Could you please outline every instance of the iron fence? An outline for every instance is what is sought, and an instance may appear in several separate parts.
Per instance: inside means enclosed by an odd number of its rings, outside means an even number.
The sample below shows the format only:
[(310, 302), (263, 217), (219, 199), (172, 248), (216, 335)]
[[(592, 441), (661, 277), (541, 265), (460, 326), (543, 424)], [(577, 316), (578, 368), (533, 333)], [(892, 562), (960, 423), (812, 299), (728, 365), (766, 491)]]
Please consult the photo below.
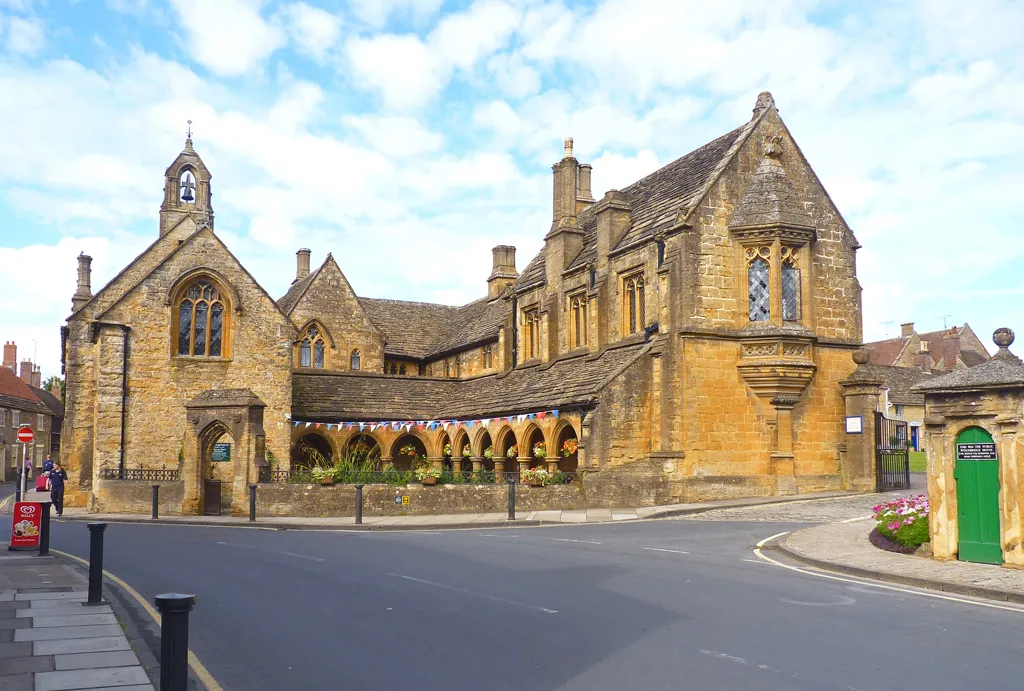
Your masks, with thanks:
[(138, 468), (121, 470), (113, 468), (102, 468), (100, 471), (100, 479), (105, 480), (124, 480), (147, 481), (176, 481), (180, 480), (180, 472), (176, 469), (146, 469)]
[(528, 473), (524, 476), (518, 471), (497, 473), (489, 469), (453, 471), (445, 468), (439, 476), (418, 478), (415, 470), (390, 469), (381, 471), (375, 470), (347, 470), (335, 469), (332, 473), (304, 468), (285, 470), (273, 470), (261, 468), (258, 477), (259, 483), (282, 484), (378, 484), (400, 486), (411, 484), (459, 485), (464, 484), (484, 485), (489, 484), (524, 484), (541, 486), (571, 484), (579, 479), (579, 474), (574, 471), (532, 476)]

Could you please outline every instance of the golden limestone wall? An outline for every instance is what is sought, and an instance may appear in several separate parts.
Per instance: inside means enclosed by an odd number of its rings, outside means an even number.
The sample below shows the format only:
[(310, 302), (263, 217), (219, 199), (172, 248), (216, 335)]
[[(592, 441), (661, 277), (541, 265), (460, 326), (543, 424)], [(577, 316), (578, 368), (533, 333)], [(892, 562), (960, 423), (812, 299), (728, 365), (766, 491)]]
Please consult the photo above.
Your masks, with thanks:
[[(360, 370), (382, 372), (384, 361), (384, 339), (379, 329), (369, 320), (350, 285), (333, 258), (328, 258), (314, 280), (289, 315), (299, 329), (299, 338), (305, 333), (305, 328), (311, 320), (318, 320), (326, 330), (329, 336), (325, 357), (325, 368), (332, 370), (350, 370), (352, 349), (358, 349), (360, 356)], [(297, 368), (300, 362), (298, 344), (294, 350), (294, 362)]]

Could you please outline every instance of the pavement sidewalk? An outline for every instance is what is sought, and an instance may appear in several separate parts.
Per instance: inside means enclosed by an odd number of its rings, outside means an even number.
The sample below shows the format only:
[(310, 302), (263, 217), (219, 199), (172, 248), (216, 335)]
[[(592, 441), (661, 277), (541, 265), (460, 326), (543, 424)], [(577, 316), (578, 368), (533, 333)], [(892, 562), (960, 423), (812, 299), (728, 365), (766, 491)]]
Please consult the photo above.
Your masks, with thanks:
[(849, 522), (826, 524), (798, 530), (778, 540), (778, 549), (798, 561), (826, 570), (906, 585), (995, 600), (1024, 604), (1024, 570), (1011, 569), (999, 566), (955, 561), (938, 561), (930, 558), (889, 552), (876, 547), (869, 542), (868, 536), (874, 526), (874, 522), (868, 519)]
[[(33, 552), (8, 552), (5, 544), (0, 544), (0, 687), (0, 691), (70, 691), (78, 689), (132, 691), (155, 691), (148, 673), (141, 663), (111, 605), (82, 606), (87, 597), (87, 580), (79, 571), (53, 556), (39, 557)], [(147, 659), (153, 659), (147, 648), (140, 653)]]
[[(404, 516), (364, 516), (362, 525), (356, 525), (354, 517), (264, 517), (258, 515), (256, 524), (251, 523), (247, 516), (197, 516), (161, 515), (157, 523), (218, 526), (254, 526), (281, 529), (368, 530), (413, 530), (493, 527), (596, 523), (642, 520), (694, 514), (717, 509), (853, 496), (853, 492), (819, 492), (777, 497), (761, 497), (666, 505), (653, 507), (557, 510), (517, 512), (515, 522), (508, 521), (507, 512), (495, 513), (451, 514)], [(148, 514), (104, 514), (69, 508), (64, 513), (63, 520), (150, 523), (154, 522)], [(33, 493), (27, 493), (31, 502)]]

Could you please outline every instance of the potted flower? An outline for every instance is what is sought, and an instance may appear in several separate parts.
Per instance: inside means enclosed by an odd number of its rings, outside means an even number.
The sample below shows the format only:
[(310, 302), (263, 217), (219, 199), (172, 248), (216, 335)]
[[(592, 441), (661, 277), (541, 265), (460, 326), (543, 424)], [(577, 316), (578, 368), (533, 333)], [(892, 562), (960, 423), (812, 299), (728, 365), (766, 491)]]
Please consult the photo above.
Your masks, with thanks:
[(462, 447), (461, 455), (463, 459), (469, 459), (471, 456), (471, 449), (468, 443)]
[(574, 438), (568, 438), (563, 443), (561, 449), (563, 457), (568, 458), (577, 452), (579, 447), (578, 439)]
[(444, 446), (443, 455), (447, 457), (451, 457), (452, 453), (452, 447), (450, 442)]
[(545, 442), (541, 441), (533, 446), (532, 450), (532, 454), (534, 458), (541, 459), (546, 459), (547, 455)]
[(335, 483), (334, 470), (333, 468), (325, 466), (315, 466), (310, 471), (311, 478), (321, 485), (332, 485)]
[(514, 444), (506, 451), (506, 457), (509, 459), (513, 459), (517, 458), (518, 454), (518, 444)]
[(443, 472), (441, 468), (437, 468), (425, 461), (418, 464), (415, 470), (415, 478), (424, 485), (436, 485)]
[(398, 455), (414, 457), (417, 455), (417, 450), (415, 444), (409, 443), (399, 449)]
[(489, 446), (485, 448), (483, 453), (484, 457), (489, 460), (493, 458), (493, 446)]
[(551, 479), (551, 475), (543, 465), (538, 467), (529, 469), (522, 471), (521, 476), (524, 483), (531, 486), (542, 486), (548, 484)]

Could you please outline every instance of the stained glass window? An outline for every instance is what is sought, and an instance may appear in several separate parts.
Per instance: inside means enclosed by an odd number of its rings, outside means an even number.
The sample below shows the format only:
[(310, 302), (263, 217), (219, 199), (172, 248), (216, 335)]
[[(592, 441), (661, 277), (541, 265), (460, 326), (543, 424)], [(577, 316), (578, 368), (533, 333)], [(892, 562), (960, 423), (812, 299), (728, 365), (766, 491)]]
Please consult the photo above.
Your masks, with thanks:
[(782, 271), (782, 305), (783, 321), (799, 321), (801, 316), (801, 287), (800, 270), (792, 261), (788, 261), (783, 264)]
[(749, 309), (749, 319), (755, 322), (768, 321), (770, 314), (769, 263), (763, 258), (759, 256), (748, 265)]

